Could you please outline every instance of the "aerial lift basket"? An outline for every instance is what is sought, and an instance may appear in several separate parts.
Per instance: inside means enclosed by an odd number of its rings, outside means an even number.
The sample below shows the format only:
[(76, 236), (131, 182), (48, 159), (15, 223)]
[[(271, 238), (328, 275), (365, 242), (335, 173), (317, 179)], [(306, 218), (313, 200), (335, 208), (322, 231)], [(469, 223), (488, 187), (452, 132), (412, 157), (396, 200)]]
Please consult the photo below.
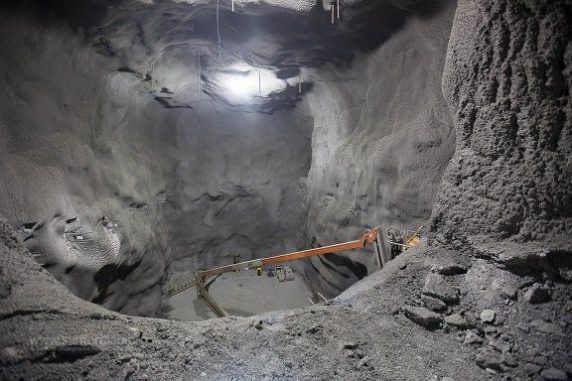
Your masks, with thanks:
[(416, 246), (420, 242), (421, 238), (425, 236), (427, 228), (426, 228), (425, 224), (414, 231), (410, 230), (401, 230), (394, 228), (388, 228), (387, 231), (388, 241), (391, 248), (390, 252), (391, 256), (391, 259), (404, 252), (410, 248)]

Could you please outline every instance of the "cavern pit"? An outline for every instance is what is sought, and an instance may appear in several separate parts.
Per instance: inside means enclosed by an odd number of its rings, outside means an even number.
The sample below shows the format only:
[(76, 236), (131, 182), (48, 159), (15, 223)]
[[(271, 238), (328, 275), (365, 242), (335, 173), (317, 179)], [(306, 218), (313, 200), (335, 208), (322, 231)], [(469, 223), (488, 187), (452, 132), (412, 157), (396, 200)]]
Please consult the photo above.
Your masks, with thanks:
[(0, 380), (414, 380), (427, 381), (528, 380), (571, 381), (572, 377), (572, 0), (558, 0), (29, 0), (0, 4)]

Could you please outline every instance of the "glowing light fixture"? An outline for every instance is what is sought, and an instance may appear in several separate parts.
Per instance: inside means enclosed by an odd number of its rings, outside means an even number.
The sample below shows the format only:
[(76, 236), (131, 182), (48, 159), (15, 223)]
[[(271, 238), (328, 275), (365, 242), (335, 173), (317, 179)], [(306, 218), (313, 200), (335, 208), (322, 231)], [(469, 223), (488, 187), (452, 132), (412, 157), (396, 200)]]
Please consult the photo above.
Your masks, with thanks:
[(242, 97), (248, 97), (258, 95), (258, 78), (255, 79), (251, 72), (247, 71), (248, 72), (234, 73), (225, 77), (224, 81), (221, 83), (228, 91), (234, 95)]
[(254, 68), (246, 64), (240, 63), (220, 72), (217, 76), (217, 81), (219, 86), (224, 89), (226, 97), (233, 102), (243, 102), (256, 97), (266, 97), (272, 92), (281, 90), (285, 88), (287, 84), (284, 80), (278, 79), (272, 70)]

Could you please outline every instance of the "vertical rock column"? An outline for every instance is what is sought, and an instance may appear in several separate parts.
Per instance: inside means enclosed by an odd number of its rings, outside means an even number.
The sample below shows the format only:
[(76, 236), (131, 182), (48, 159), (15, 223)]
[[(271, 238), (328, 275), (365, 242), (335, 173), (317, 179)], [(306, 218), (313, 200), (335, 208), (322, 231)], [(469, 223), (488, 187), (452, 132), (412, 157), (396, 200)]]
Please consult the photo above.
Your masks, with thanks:
[(456, 151), (444, 177), (440, 195), (433, 210), (431, 230), (437, 241), (457, 241), (480, 235), (496, 239), (514, 239), (518, 241), (549, 241), (554, 245), (562, 247), (569, 246), (572, 233), (572, 138), (570, 89), (572, 85), (572, 4), (568, 1), (539, 0), (535, 1), (490, 0), (479, 1), (460, 0), (458, 6), (450, 40), (443, 80), (443, 91), (453, 117), (457, 133)]

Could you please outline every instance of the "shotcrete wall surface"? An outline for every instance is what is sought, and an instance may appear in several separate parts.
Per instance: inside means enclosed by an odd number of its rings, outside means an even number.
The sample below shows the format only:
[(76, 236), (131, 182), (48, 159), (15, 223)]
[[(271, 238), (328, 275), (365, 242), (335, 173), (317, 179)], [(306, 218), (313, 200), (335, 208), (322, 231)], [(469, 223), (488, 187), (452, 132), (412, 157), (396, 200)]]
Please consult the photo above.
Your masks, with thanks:
[[(314, 93), (309, 96), (308, 105), (314, 120), (314, 130), (312, 140), (312, 163), (308, 179), (308, 237), (317, 245), (325, 245), (332, 242), (354, 239), (369, 227), (380, 225), (383, 231), (389, 227), (413, 229), (428, 222), (442, 175), (454, 150), (455, 136), (452, 121), (441, 91), (441, 81), (449, 34), (455, 7), (454, 2), (435, 3), (435, 12), (429, 16), (412, 15), (404, 26), (399, 30), (373, 54), (357, 58), (349, 70), (330, 69), (320, 72), (320, 80)], [(373, 257), (354, 253), (320, 257), (311, 261), (321, 274), (317, 280), (322, 287), (335, 294), (376, 268)]]

